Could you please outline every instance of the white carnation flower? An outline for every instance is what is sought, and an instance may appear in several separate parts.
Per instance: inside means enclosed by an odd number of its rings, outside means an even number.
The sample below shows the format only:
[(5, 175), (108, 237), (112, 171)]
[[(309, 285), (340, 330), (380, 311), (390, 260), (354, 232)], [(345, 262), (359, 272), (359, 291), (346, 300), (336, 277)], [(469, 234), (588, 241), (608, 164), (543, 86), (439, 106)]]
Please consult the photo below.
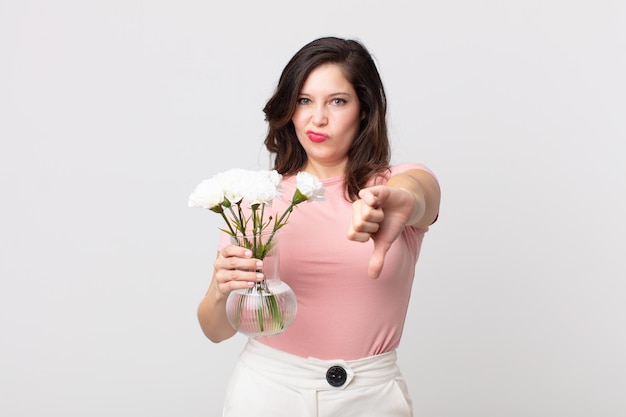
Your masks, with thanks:
[(259, 172), (263, 174), (261, 175), (266, 175), (269, 180), (274, 186), (278, 188), (279, 187), (282, 180), (282, 175), (280, 174), (275, 170), (270, 170), (272, 171), (261, 171)]
[(259, 174), (258, 172), (254, 175), (249, 177), (246, 182), (244, 191), (242, 191), (243, 197), (250, 205), (263, 204), (271, 205), (272, 201), (276, 196), (277, 192), (277, 188), (268, 175), (263, 172)]
[(214, 177), (210, 179), (204, 180), (196, 186), (195, 190), (190, 195), (188, 202), (189, 207), (196, 207), (208, 209), (211, 209), (221, 204), (224, 199), (224, 194), (222, 186)]
[(304, 197), (309, 201), (321, 201), (325, 199), (325, 190), (321, 181), (315, 176), (306, 172), (299, 172), (296, 177), (297, 188)]
[(236, 204), (242, 199), (247, 186), (249, 182), (249, 178), (252, 177), (251, 172), (243, 169), (235, 168), (216, 175), (216, 177), (224, 191), (224, 195), (232, 204)]

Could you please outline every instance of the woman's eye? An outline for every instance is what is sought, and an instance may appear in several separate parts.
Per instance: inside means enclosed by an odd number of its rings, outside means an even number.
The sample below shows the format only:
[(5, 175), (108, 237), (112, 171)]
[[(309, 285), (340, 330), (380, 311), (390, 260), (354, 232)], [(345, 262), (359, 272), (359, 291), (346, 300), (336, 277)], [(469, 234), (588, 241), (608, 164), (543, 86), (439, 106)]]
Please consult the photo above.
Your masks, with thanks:
[(310, 103), (310, 99), (302, 97), (298, 99), (298, 104), (308, 104)]
[(334, 98), (332, 101), (333, 104), (339, 106), (344, 104), (347, 102), (343, 99), (339, 98)]

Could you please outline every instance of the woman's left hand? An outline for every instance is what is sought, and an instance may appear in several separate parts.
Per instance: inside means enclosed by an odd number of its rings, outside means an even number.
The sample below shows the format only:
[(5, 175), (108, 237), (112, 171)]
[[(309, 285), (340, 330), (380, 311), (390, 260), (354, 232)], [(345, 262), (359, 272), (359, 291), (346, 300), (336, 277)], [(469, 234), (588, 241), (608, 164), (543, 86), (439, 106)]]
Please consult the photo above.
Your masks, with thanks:
[(392, 244), (397, 238), (411, 219), (421, 218), (425, 210), (425, 204), (412, 193), (406, 189), (386, 186), (374, 186), (363, 189), (359, 192), (359, 199), (353, 203), (353, 212), (348, 233), (348, 239), (360, 242), (366, 242), (371, 238), (374, 242), (374, 250), (370, 259), (368, 274), (371, 278), (378, 278), (383, 267), (385, 256)]

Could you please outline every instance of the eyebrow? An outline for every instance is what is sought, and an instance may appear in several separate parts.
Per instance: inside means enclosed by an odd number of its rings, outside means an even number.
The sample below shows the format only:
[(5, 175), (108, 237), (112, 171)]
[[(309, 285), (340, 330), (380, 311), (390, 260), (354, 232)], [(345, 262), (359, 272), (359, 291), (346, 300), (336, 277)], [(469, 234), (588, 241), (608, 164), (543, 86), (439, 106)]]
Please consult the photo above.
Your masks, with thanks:
[[(352, 94), (347, 92), (336, 92), (326, 95), (326, 97), (338, 96), (339, 95), (352, 96)], [(300, 95), (306, 95), (310, 96), (314, 94), (304, 92), (300, 92)]]

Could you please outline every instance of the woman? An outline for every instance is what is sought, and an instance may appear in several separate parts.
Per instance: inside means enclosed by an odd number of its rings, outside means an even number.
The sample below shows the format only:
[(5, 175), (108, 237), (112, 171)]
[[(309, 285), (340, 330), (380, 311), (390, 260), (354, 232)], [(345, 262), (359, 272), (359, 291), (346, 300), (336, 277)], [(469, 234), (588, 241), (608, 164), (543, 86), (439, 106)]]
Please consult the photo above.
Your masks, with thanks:
[[(249, 340), (238, 362), (230, 383), (224, 407), (224, 416), (412, 416), (412, 405), (401, 373), (396, 363), (396, 350), (400, 341), (409, 301), (414, 272), (424, 234), (436, 219), (439, 211), (440, 189), (434, 176), (423, 164), (405, 163), (390, 167), (390, 148), (386, 125), (386, 96), (376, 65), (366, 48), (357, 41), (327, 37), (312, 41), (295, 54), (284, 69), (276, 89), (264, 109), (269, 126), (265, 144), (273, 159), (274, 167), (283, 177), (283, 195), (291, 195), (295, 189), (295, 173), (304, 171), (317, 176), (325, 186), (326, 201), (300, 205), (281, 234), (281, 278), (291, 286), (298, 298), (298, 314), (292, 325), (283, 334)], [(262, 278), (254, 272), (258, 261), (247, 255), (244, 248), (222, 243), (215, 262), (212, 282), (197, 311), (203, 333), (214, 342), (223, 341), (236, 333), (226, 318), (225, 303), (231, 290), (246, 288)], [(276, 212), (283, 211), (288, 202), (275, 201)]]

